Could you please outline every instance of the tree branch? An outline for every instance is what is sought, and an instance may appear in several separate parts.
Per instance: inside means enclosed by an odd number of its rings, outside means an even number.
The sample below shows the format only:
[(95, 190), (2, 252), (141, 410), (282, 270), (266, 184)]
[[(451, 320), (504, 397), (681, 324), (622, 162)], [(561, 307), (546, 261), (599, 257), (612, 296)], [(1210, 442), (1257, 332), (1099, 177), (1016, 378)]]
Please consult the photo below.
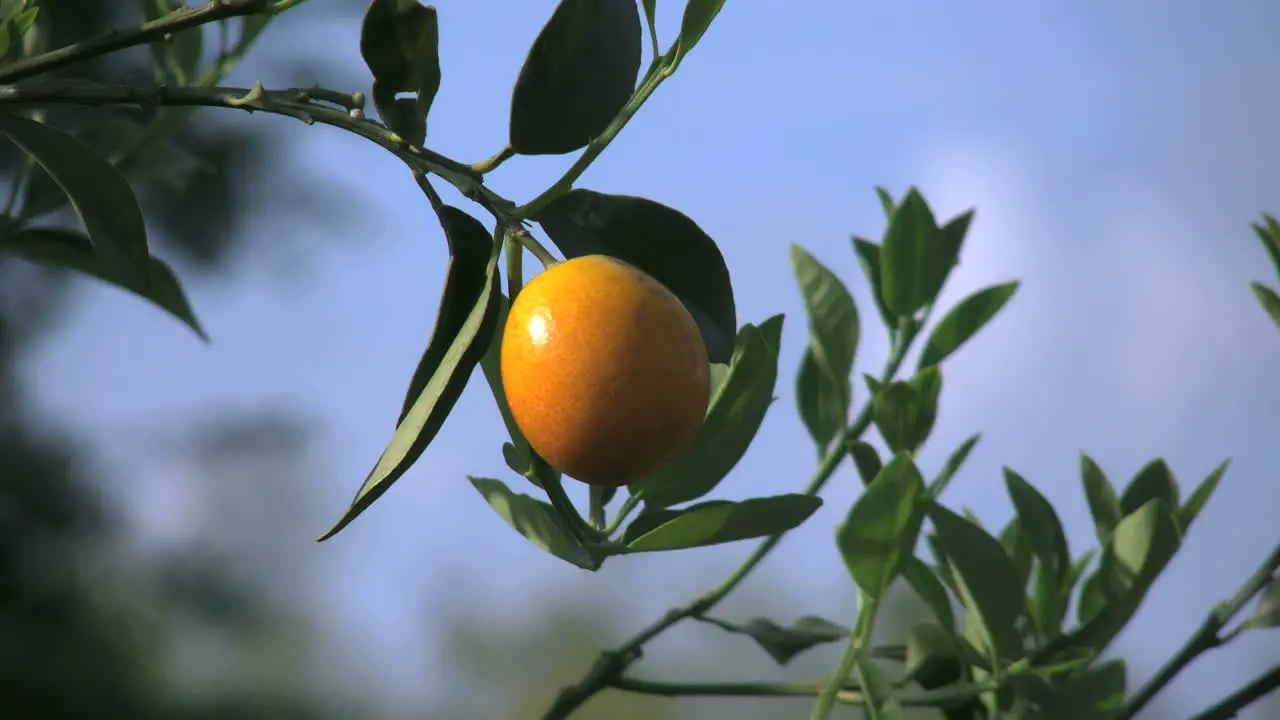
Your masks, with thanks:
[[(89, 40), (12, 62), (0, 68), (0, 83), (10, 83), (94, 58), (118, 50), (161, 40), (174, 33), (224, 19), (259, 14), (272, 14), (278, 11), (270, 0), (213, 0), (205, 4), (181, 10), (127, 31), (114, 30)], [(281, 10), (294, 5), (282, 3)]]
[(1117, 720), (1130, 720), (1178, 674), (1202, 654), (1225, 643), (1221, 631), (1266, 585), (1280, 566), (1280, 543), (1264, 561), (1230, 601), (1218, 605), (1206, 618), (1198, 629), (1184, 645), (1128, 702)]
[(1280, 665), (1276, 665), (1253, 680), (1249, 683), (1221, 700), (1209, 708), (1194, 716), (1191, 720), (1229, 720), (1236, 717), (1241, 710), (1280, 687)]
[(343, 93), (322, 88), (266, 90), (259, 84), (252, 88), (184, 86), (180, 87), (119, 85), (72, 79), (38, 79), (14, 85), (0, 85), (0, 108), (9, 107), (62, 105), (136, 107), (145, 109), (159, 107), (219, 107), (292, 117), (308, 124), (318, 123), (343, 129), (371, 141), (397, 156), (413, 170), (434, 174), (453, 185), (465, 196), (479, 204), (500, 220), (508, 220), (515, 205), (484, 186), (482, 176), (470, 167), (428, 149), (412, 145), (382, 124), (366, 118), (363, 113), (364, 93)]

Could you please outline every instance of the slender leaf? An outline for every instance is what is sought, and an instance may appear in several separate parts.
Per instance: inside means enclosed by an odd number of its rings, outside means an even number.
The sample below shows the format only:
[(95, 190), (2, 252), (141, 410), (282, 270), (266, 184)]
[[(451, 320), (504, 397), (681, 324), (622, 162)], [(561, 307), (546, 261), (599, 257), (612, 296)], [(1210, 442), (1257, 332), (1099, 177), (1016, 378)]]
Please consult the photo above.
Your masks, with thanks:
[(852, 439), (847, 444), (847, 449), (854, 463), (864, 487), (869, 485), (881, 471), (883, 465), (876, 449), (866, 442), (859, 439)]
[(1183, 506), (1178, 510), (1178, 521), (1184, 535), (1192, 523), (1198, 516), (1216, 490), (1230, 463), (1230, 459), (1226, 459), (1214, 469), (1196, 488)]
[(702, 618), (729, 632), (749, 636), (779, 665), (785, 665), (797, 655), (813, 647), (847, 639), (850, 629), (816, 616), (805, 616), (788, 626), (781, 626), (766, 618), (755, 618), (741, 625), (710, 618)]
[(470, 477), (467, 478), (491, 507), (515, 530), (537, 547), (579, 567), (590, 570), (599, 569), (601, 562), (583, 547), (563, 525), (558, 514), (550, 504), (523, 494), (513, 492), (500, 480)]
[(964, 463), (973, 449), (981, 438), (981, 433), (976, 433), (964, 441), (948, 458), (939, 474), (929, 485), (930, 496), (935, 499), (940, 497)]
[(955, 305), (936, 325), (930, 335), (919, 358), (918, 368), (938, 364), (951, 355), (989, 323), (1010, 300), (1020, 286), (1018, 280), (987, 287), (968, 296)]
[(904, 558), (901, 568), (901, 574), (914, 591), (928, 606), (941, 626), (949, 633), (954, 634), (956, 630), (955, 616), (950, 597), (942, 580), (929, 566), (915, 556)]
[(709, 501), (678, 510), (645, 511), (633, 521), (624, 533), (623, 542), (628, 552), (645, 552), (673, 550), (719, 544), (783, 533), (800, 525), (821, 506), (821, 499), (811, 495), (792, 494), (751, 499), (739, 502), (723, 501)]
[(881, 274), (881, 246), (863, 238), (854, 236), (852, 239), (859, 264), (869, 285), (875, 304), (885, 327), (891, 331), (896, 327), (896, 320), (885, 304)]
[(1109, 543), (1111, 535), (1123, 517), (1120, 502), (1113, 486), (1099, 467), (1090, 457), (1082, 453), (1080, 457), (1083, 484), (1090, 512), (1094, 522), (1098, 539), (1103, 546)]
[(1280, 296), (1273, 290), (1269, 287), (1259, 282), (1251, 282), (1250, 286), (1259, 302), (1276, 325), (1280, 328)]

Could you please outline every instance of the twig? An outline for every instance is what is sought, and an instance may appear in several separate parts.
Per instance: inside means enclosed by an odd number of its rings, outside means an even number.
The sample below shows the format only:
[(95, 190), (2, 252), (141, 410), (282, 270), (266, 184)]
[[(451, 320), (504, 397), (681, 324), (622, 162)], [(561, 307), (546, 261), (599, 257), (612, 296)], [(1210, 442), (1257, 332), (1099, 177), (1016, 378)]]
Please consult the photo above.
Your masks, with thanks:
[[(620, 676), (611, 683), (611, 688), (634, 693), (670, 697), (812, 697), (819, 694), (827, 681), (792, 682), (682, 683), (646, 680)], [(964, 683), (928, 691), (902, 693), (897, 696), (898, 702), (905, 707), (943, 707), (968, 701), (994, 689), (990, 684)], [(858, 683), (847, 682), (840, 686), (835, 699), (842, 704), (861, 705), (866, 703)]]
[(130, 30), (122, 31), (111, 31), (92, 39), (12, 62), (0, 68), (0, 82), (10, 83), (94, 58), (115, 51), (160, 40), (173, 33), (229, 18), (275, 12), (271, 0), (213, 0), (205, 4), (178, 11)]
[[(14, 85), (0, 85), (0, 107), (46, 106), (55, 105), (163, 107), (220, 107), (292, 117), (308, 124), (317, 123), (343, 129), (371, 141), (398, 156), (412, 169), (437, 175), (501, 220), (507, 220), (516, 205), (484, 187), (482, 177), (468, 166), (426, 148), (414, 146), (382, 124), (366, 118), (358, 111), (363, 102), (362, 94), (315, 88), (267, 90), (258, 85), (253, 88), (225, 87), (181, 87), (120, 85), (73, 79), (42, 79)], [(340, 107), (318, 104), (317, 99)]]
[(879, 604), (879, 598), (871, 597), (860, 591), (860, 604), (857, 621), (851, 632), (837, 669), (818, 693), (810, 714), (810, 720), (825, 720), (829, 717), (832, 706), (836, 702), (865, 647), (869, 644), (872, 631)]
[(1191, 720), (1229, 720), (1236, 717), (1241, 710), (1280, 687), (1280, 665), (1276, 665), (1236, 691), (1227, 696), (1211, 707), (1194, 716)]
[[(746, 578), (780, 542), (782, 535), (774, 535), (760, 542), (750, 556), (716, 588), (679, 607), (674, 608), (614, 650), (602, 652), (585, 676), (576, 683), (562, 688), (555, 701), (543, 716), (543, 720), (563, 720), (598, 692), (616, 682), (629, 667), (641, 658), (643, 646), (656, 636), (683, 620), (698, 617), (709, 611), (741, 584)], [(802, 492), (808, 495), (818, 495), (845, 457), (847, 441), (861, 436), (871, 424), (871, 405), (867, 403), (850, 426), (839, 433)], [(881, 377), (883, 382), (888, 382), (896, 375), (914, 338), (914, 333), (909, 333), (894, 345)]]
[(1172, 679), (1202, 654), (1220, 646), (1225, 642), (1220, 634), (1223, 629), (1266, 585), (1280, 566), (1280, 543), (1270, 554), (1230, 601), (1220, 604), (1211, 611), (1197, 630), (1178, 652), (1131, 698), (1117, 720), (1130, 720), (1166, 686)]

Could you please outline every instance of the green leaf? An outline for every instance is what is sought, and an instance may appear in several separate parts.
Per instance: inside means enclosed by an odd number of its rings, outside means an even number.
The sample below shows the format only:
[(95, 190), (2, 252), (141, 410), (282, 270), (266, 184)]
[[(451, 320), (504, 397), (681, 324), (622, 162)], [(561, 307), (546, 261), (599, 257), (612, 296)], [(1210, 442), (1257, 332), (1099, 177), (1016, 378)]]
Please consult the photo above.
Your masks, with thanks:
[(892, 452), (915, 452), (924, 444), (932, 430), (936, 419), (938, 398), (942, 383), (941, 370), (934, 365), (920, 371), (915, 378), (905, 382), (897, 381), (886, 384), (874, 393), (872, 400), (872, 421)]
[(987, 287), (968, 296), (955, 305), (936, 325), (930, 335), (919, 358), (918, 368), (940, 363), (957, 350), (991, 321), (1013, 296), (1019, 287), (1018, 280)]
[(800, 494), (788, 494), (740, 501), (709, 501), (678, 510), (644, 510), (624, 532), (623, 542), (627, 552), (646, 552), (674, 550), (733, 542), (740, 540), (781, 534), (800, 525), (822, 505), (819, 497)]
[(597, 254), (607, 255), (624, 261), (652, 276), (683, 301), (702, 333), (710, 363), (729, 362), (737, 329), (735, 304), (728, 268), (716, 243), (691, 219), (678, 211), (648, 199), (630, 196), (605, 194), (583, 189), (574, 189), (558, 198), (533, 217), (567, 258)]
[(1253, 614), (1245, 623), (1249, 628), (1258, 629), (1280, 627), (1280, 577), (1273, 576), (1263, 589), (1259, 602)]
[(1196, 488), (1186, 502), (1178, 512), (1178, 521), (1184, 535), (1192, 523), (1198, 516), (1216, 490), (1230, 463), (1230, 459), (1226, 459), (1214, 469)]
[(1112, 533), (1123, 517), (1120, 504), (1113, 486), (1099, 467), (1090, 457), (1082, 453), (1080, 457), (1082, 480), (1090, 512), (1095, 524), (1096, 534), (1101, 544), (1105, 546), (1110, 540)]
[(868, 598), (881, 598), (898, 573), (904, 558), (910, 556), (915, 546), (923, 518), (922, 502), (925, 495), (924, 480), (908, 454), (898, 454), (886, 465), (855, 502), (845, 520), (836, 530), (836, 543), (849, 573)]
[(801, 415), (819, 447), (819, 453), (824, 452), (834, 436), (846, 423), (852, 398), (851, 375), (859, 340), (860, 326), (856, 305), (844, 283), (829, 269), (799, 245), (792, 245), (790, 251), (793, 271), (808, 313), (809, 345), (797, 381), (797, 399)]
[(1156, 458), (1142, 467), (1131, 481), (1120, 498), (1120, 508), (1123, 516), (1128, 516), (1152, 499), (1158, 499), (1175, 509), (1179, 507), (1179, 489), (1172, 472), (1163, 459)]
[(1251, 281), (1250, 285), (1257, 299), (1267, 313), (1279, 328), (1280, 326), (1280, 296), (1269, 287), (1261, 283)]
[(884, 235), (881, 252), (882, 295), (886, 306), (894, 318), (910, 316), (934, 302), (957, 259), (972, 212), (953, 220), (944, 228), (939, 228), (932, 211), (918, 190), (912, 186), (895, 209)]
[(1086, 582), (1081, 603), (1081, 617), (1089, 618), (1082, 626), (1037, 651), (1038, 661), (1043, 661), (1070, 650), (1084, 648), (1100, 654), (1128, 623), (1141, 604), (1147, 591), (1181, 546), (1181, 536), (1171, 508), (1159, 499), (1152, 499), (1122, 520), (1117, 526), (1106, 549), (1098, 572)]
[(869, 485), (881, 471), (883, 465), (878, 453), (874, 447), (859, 439), (852, 439), (846, 443), (848, 452), (854, 463), (864, 487)]
[(169, 266), (158, 258), (150, 257), (148, 290), (143, 292), (121, 285), (104, 269), (102, 260), (89, 238), (74, 232), (53, 228), (29, 228), (0, 241), (0, 252), (11, 252), (27, 260), (48, 266), (72, 270), (123, 288), (153, 303), (187, 325), (201, 338), (207, 341), (208, 337), (195, 314), (177, 276)]
[(896, 203), (890, 192), (885, 188), (881, 186), (877, 186), (875, 190), (887, 220), (891, 220), (896, 207)]
[(906, 716), (904, 709), (896, 697), (891, 681), (885, 672), (865, 653), (859, 653), (855, 665), (855, 674), (863, 693), (865, 717), (869, 720), (905, 720)]
[(500, 480), (467, 476), (470, 482), (492, 508), (515, 530), (537, 547), (579, 567), (594, 571), (600, 567), (601, 561), (576, 541), (568, 529), (564, 527), (557, 512), (550, 504), (524, 494), (514, 493)]
[[(388, 127), (414, 146), (420, 146), (425, 142), (427, 117), (442, 79), (438, 48), (439, 33), (437, 12), (434, 7), (422, 5), (415, 0), (373, 0), (367, 8), (361, 29), (360, 48), (362, 57), (374, 77), (372, 95), (378, 114)], [(413, 98), (400, 98), (400, 94), (413, 94)]]
[(438, 363), (407, 413), (398, 424), (390, 442), (358, 491), (350, 506), (335, 525), (318, 538), (322, 541), (336, 534), (366, 509), (413, 465), (439, 431), (494, 337), (499, 304), (497, 260), (501, 243), (495, 242), (482, 224), (457, 208), (443, 206), (440, 216), (452, 248), (489, 243), (489, 254), (485, 265), (474, 269), (484, 277), (470, 306), (460, 302), (448, 310), (456, 315), (438, 316), (436, 327), (423, 359), (432, 354), (431, 345), (439, 343), (445, 347)]
[(3, 14), (0, 18), (0, 62), (7, 62), (32, 51), (23, 47), (26, 34), (33, 28), (40, 8), (27, 6), (31, 3), (25, 1), (17, 2), (10, 1), (4, 8)]
[(642, 33), (641, 23), (635, 0), (561, 0), (530, 48), (513, 89), (508, 142), (515, 153), (526, 155), (565, 154), (583, 147), (606, 129), (632, 97), (641, 63)]
[(943, 468), (930, 484), (929, 489), (930, 496), (935, 499), (940, 497), (964, 463), (971, 452), (981, 438), (981, 433), (976, 433), (964, 441), (948, 458)]
[(928, 606), (941, 626), (949, 633), (954, 634), (956, 630), (956, 623), (951, 600), (941, 579), (928, 565), (914, 555), (905, 558), (900, 569), (902, 575), (913, 590)]
[(656, 38), (656, 0), (642, 0), (642, 4), (646, 19), (650, 32), (654, 33)]
[(41, 166), (63, 191), (80, 219), (101, 263), (102, 270), (114, 282), (140, 295), (149, 296), (152, 268), (143, 216), (133, 192), (124, 176), (83, 142), (53, 127), (12, 114), (0, 113), (0, 131), (29, 155)]
[(884, 326), (891, 331), (896, 328), (896, 320), (885, 304), (882, 286), (881, 269), (881, 247), (877, 244), (855, 235), (852, 239), (856, 255), (871, 292)]
[(1012, 562), (1017, 574), (1021, 588), (1026, 589), (1033, 567), (1035, 558), (1034, 553), (1026, 536), (1022, 531), (1020, 519), (1016, 515), (1004, 528), (999, 537), (1000, 542)]
[(1018, 573), (1005, 550), (998, 541), (972, 522), (935, 503), (929, 507), (929, 514), (952, 569), (962, 603), (968, 611), (965, 624), (973, 623), (973, 631), (978, 648), (996, 659), (1013, 660), (1023, 655), (1022, 640), (1016, 624), (1024, 609), (1025, 587), (1019, 582)]
[(936, 689), (961, 680), (963, 675), (963, 667), (960, 648), (952, 631), (932, 622), (920, 622), (913, 626), (907, 635), (904, 675), (926, 690)]
[(822, 371), (811, 347), (806, 347), (796, 377), (796, 399), (801, 420), (816, 444), (819, 456), (824, 455), (833, 439), (844, 427), (847, 421), (852, 398), (851, 385), (847, 380), (843, 382), (833, 379)]
[(1066, 537), (1060, 520), (1053, 506), (1039, 491), (1013, 470), (1005, 467), (1004, 474), (1008, 493), (1014, 505), (1019, 521), (1019, 531), (1023, 533), (1033, 553), (1059, 585), (1064, 581), (1071, 565), (1071, 557)]
[(1271, 260), (1276, 273), (1280, 275), (1280, 222), (1267, 213), (1263, 213), (1261, 223), (1251, 223), (1252, 228), (1263, 245)]
[(756, 618), (741, 625), (707, 617), (703, 619), (731, 633), (745, 635), (753, 639), (778, 665), (785, 665), (797, 655), (815, 646), (839, 641), (848, 637), (850, 629), (816, 616), (804, 616), (789, 626), (781, 626), (766, 618)]
[(700, 40), (722, 8), (726, 0), (687, 0), (680, 31), (674, 53), (674, 58), (671, 68), (675, 68)]
[(747, 323), (740, 332), (726, 378), (713, 394), (702, 426), (692, 445), (673, 460), (630, 489), (642, 495), (646, 508), (656, 509), (700, 498), (713, 490), (738, 464), (753, 441), (774, 398), (783, 316), (779, 314), (768, 319), (757, 328)]
[(810, 348), (821, 370), (833, 379), (847, 381), (852, 372), (859, 339), (859, 318), (854, 300), (845, 285), (836, 275), (801, 246), (792, 244), (790, 251), (793, 271), (808, 313), (810, 337)]

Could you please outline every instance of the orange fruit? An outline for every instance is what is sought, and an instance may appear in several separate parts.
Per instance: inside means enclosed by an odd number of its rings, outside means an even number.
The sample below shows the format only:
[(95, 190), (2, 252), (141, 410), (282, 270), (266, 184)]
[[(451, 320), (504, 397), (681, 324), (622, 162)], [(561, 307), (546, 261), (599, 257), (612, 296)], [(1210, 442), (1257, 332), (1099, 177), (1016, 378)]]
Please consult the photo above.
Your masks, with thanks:
[(564, 474), (591, 485), (616, 487), (633, 483), (668, 462), (691, 444), (699, 430), (708, 404), (710, 388), (708, 356), (700, 332), (683, 303), (657, 280), (625, 262), (607, 256), (593, 255), (570, 259), (540, 273), (515, 297), (503, 333), (500, 360), (502, 382), (513, 418), (535, 451)]

